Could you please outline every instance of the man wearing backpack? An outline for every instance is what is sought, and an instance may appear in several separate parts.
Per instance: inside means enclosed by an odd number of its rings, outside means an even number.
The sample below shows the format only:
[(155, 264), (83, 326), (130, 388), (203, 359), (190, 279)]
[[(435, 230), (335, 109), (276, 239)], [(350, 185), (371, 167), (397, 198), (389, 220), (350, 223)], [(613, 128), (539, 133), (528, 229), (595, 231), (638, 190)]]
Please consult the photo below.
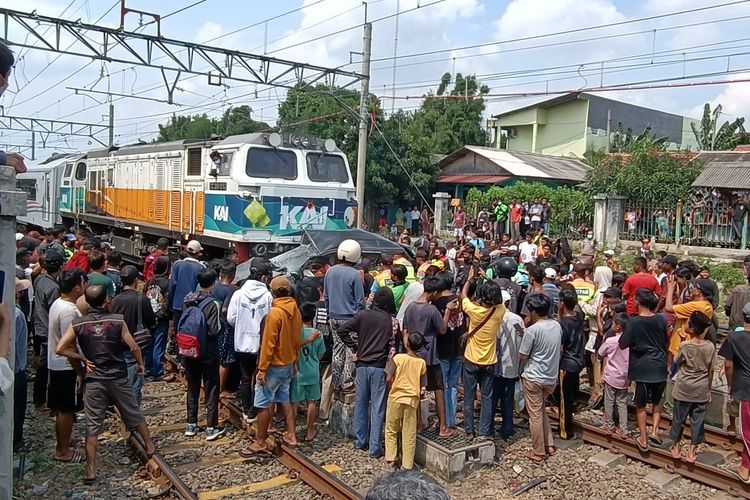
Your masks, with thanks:
[(270, 310), (272, 305), (273, 297), (267, 286), (272, 276), (272, 269), (269, 263), (257, 256), (250, 261), (249, 277), (240, 289), (232, 295), (227, 312), (227, 321), (234, 329), (234, 346), (236, 357), (241, 373), (241, 386), (240, 390), (243, 409), (243, 415), (248, 422), (255, 419), (257, 412), (253, 405), (253, 397), (254, 389), (253, 378), (257, 365), (260, 346), (262, 325), (263, 320)]
[(184, 357), (188, 387), (187, 398), (187, 425), (185, 436), (195, 436), (198, 431), (198, 409), (201, 385), (203, 383), (207, 413), (206, 441), (212, 441), (219, 438), (225, 433), (225, 429), (218, 428), (219, 380), (219, 365), (218, 340), (222, 329), (221, 318), (221, 306), (210, 294), (218, 278), (215, 270), (207, 268), (199, 272), (197, 276), (200, 291), (188, 293), (185, 297), (180, 321), (177, 330), (177, 342), (179, 354)]
[(146, 359), (147, 373), (156, 381), (161, 380), (164, 374), (163, 362), (167, 344), (169, 331), (170, 311), (168, 305), (168, 288), (171, 263), (168, 256), (160, 256), (153, 261), (151, 271), (153, 277), (149, 279), (144, 288), (146, 296), (149, 300), (156, 320), (156, 325), (153, 331), (153, 341), (150, 356), (150, 363)]
[(294, 366), (297, 361), (301, 340), (302, 318), (295, 301), (291, 296), (291, 285), (285, 277), (278, 276), (271, 281), (269, 286), (274, 298), (272, 307), (265, 319), (261, 344), (254, 404), (258, 409), (257, 429), (254, 442), (248, 447), (239, 451), (241, 457), (248, 458), (273, 455), (267, 444), (268, 431), (272, 418), (271, 409), (275, 403), (280, 404), (285, 414), (287, 432), (281, 438), (284, 443), (290, 446), (297, 446), (295, 431), (295, 416), (290, 402), (289, 391), (294, 372)]
[(198, 274), (205, 268), (205, 265), (197, 259), (203, 250), (202, 246), (197, 240), (192, 240), (187, 243), (186, 249), (188, 256), (173, 265), (172, 274), (169, 285), (169, 295), (171, 300), (171, 304), (175, 330), (179, 324), (185, 297), (190, 293), (195, 291), (198, 283), (197, 278)]

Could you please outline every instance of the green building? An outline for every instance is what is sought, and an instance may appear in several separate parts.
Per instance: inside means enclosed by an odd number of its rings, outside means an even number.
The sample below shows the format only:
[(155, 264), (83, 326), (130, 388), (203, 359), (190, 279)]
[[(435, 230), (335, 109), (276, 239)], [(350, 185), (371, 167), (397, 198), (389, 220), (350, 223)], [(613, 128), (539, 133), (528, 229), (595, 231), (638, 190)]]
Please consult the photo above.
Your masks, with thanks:
[(630, 104), (582, 92), (574, 92), (495, 115), (488, 121), (488, 128), (493, 134), (495, 147), (500, 148), (502, 143), (507, 151), (518, 151), (559, 156), (583, 157), (586, 151), (606, 149), (609, 135), (617, 131), (620, 123), (626, 131), (629, 127), (635, 135), (641, 133), (647, 125), (651, 126), (653, 136), (667, 138), (667, 150), (697, 150), (698, 148), (690, 123), (699, 124), (699, 120)]

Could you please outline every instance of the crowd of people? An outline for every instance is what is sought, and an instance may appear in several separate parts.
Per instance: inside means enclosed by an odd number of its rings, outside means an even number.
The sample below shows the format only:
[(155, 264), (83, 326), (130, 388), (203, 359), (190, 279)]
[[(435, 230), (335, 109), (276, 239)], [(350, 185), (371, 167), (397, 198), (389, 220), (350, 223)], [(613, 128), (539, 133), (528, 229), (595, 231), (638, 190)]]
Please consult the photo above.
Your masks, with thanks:
[[(275, 274), (269, 261), (256, 257), (247, 264), (248, 275), (237, 281), (237, 255), (229, 250), (223, 259), (205, 260), (200, 242), (190, 240), (177, 258), (171, 241), (160, 238), (140, 272), (110, 246), (82, 228), (75, 235), (56, 230), (17, 236), (15, 336), (16, 421), (14, 447), (23, 449), (27, 336), (34, 353), (33, 403), (38, 412), (48, 411), (56, 418), (56, 460), (76, 463), (84, 459), (71, 440), (75, 414), (83, 409), (86, 419), (86, 481), (94, 481), (97, 437), (103, 430), (108, 406), (117, 406), (126, 425), (141, 434), (150, 454), (155, 448), (140, 408), (142, 386), (150, 380), (175, 379), (175, 373), (164, 374), (164, 355), (172, 348), (187, 378), (185, 435), (214, 440), (225, 434), (217, 416), (220, 396), (233, 396), (229, 373), (240, 371), (238, 399), (248, 422), (258, 421), (255, 438), (238, 452), (244, 457), (270, 456), (268, 436), (275, 434), (290, 447), (298, 445), (297, 416), (305, 413), (304, 442), (313, 441), (329, 416), (334, 395), (353, 394), (355, 446), (375, 458), (383, 457), (392, 467), (413, 468), (417, 433), (434, 428), (438, 438), (452, 436), (461, 424), (466, 438), (478, 442), (515, 437), (514, 414), (528, 413), (532, 445), (525, 456), (535, 463), (556, 452), (547, 409), (560, 413), (559, 438), (575, 438), (574, 410), (583, 373), (591, 390), (590, 409), (603, 408), (605, 428), (645, 450), (662, 443), (658, 422), (667, 379), (673, 379), (672, 453), (676, 459), (683, 456), (680, 440), (687, 421), (692, 428), (684, 461), (695, 461), (710, 397), (716, 354), (718, 287), (703, 268), (665, 253), (636, 257), (630, 275), (621, 271), (613, 252), (600, 252), (589, 230), (576, 258), (566, 240), (550, 241), (540, 218), (537, 230), (514, 236), (504, 232), (484, 236), (471, 231), (446, 241), (422, 233), (409, 249), (375, 257), (363, 256), (358, 242), (346, 239), (339, 245), (336, 262), (315, 262), (298, 282)], [(725, 303), (732, 330), (719, 351), (733, 399), (729, 409), (732, 424), (748, 445), (750, 414), (750, 284), (734, 289)], [(628, 433), (626, 399), (633, 386), (638, 432)], [(207, 423), (205, 430), (198, 425), (201, 387), (205, 396)], [(738, 475), (745, 481), (750, 473), (747, 446)], [(654, 427), (647, 429), (646, 407), (653, 409)], [(427, 396), (433, 411), (419, 403)], [(750, 258), (744, 263), (750, 277)]]

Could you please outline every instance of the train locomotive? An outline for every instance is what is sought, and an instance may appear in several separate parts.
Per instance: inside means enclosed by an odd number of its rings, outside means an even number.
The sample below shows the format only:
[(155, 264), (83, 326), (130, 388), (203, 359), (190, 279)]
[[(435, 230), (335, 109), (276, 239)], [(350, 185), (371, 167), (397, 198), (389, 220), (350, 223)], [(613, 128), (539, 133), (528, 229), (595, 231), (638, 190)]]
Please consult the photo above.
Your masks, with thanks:
[(352, 176), (346, 156), (337, 148), (334, 141), (291, 134), (253, 133), (212, 140), (188, 140), (134, 145), (95, 150), (85, 153), (53, 157), (17, 176), (18, 187), (27, 192), (28, 215), (18, 221), (30, 227), (44, 229), (57, 225), (68, 227), (83, 225), (100, 234), (125, 255), (137, 257), (149, 251), (159, 237), (169, 237), (179, 242), (197, 238), (211, 254), (235, 248), (240, 259), (281, 253), (298, 244), (303, 230), (334, 230), (352, 228), (356, 222), (357, 204)]

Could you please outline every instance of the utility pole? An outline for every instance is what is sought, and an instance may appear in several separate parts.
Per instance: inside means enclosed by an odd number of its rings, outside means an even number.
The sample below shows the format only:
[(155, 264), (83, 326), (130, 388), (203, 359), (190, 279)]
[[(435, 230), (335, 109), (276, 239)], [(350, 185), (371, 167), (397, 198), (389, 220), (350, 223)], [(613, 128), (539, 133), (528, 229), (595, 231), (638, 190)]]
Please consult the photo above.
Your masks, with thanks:
[[(26, 206), (25, 195), (16, 188), (16, 174), (13, 168), (6, 166), (0, 166), (0, 235), (0, 239), (3, 243), (0, 247), (0, 269), (5, 272), (6, 280), (2, 283), (5, 308), (7, 306), (11, 320), (11, 332), (8, 349), (7, 360), (11, 370), (15, 373), (15, 337), (13, 328), (15, 309), (15, 282), (13, 278), (15, 262), (15, 246), (7, 243), (13, 241), (16, 230), (16, 216), (26, 214)], [(0, 427), (0, 499), (12, 499), (13, 445), (13, 411), (14, 405), (13, 401), (14, 389), (12, 388), (0, 398), (0, 422), (4, 422)]]
[(359, 114), (360, 114), (358, 142), (356, 192), (358, 205), (357, 216), (357, 227), (362, 229), (365, 204), (365, 176), (367, 145), (367, 136), (369, 117), (367, 107), (367, 99), (369, 95), (370, 64), (371, 54), (372, 28), (371, 23), (364, 23), (363, 48), (361, 96)]
[(36, 154), (35, 156), (36, 149), (35, 147), (36, 143), (35, 138), (36, 140), (36, 134), (34, 130), (34, 124), (32, 121), (31, 126), (31, 160), (36, 160)]
[(393, 57), (392, 80), (392, 91), (391, 110), (391, 114), (394, 114), (396, 89), (395, 87), (396, 83), (397, 61), (398, 42), (400, 10), (400, 2), (401, 1), (397, 0), (396, 12), (395, 21), (395, 31), (394, 40)]
[(608, 154), (610, 151), (611, 146), (610, 143), (611, 118), (611, 109), (607, 110), (606, 134), (606, 141), (605, 152)]
[(110, 94), (109, 99), (109, 113), (108, 117), (109, 121), (108, 138), (108, 146), (113, 148), (114, 144), (114, 105), (112, 101), (112, 97)]

